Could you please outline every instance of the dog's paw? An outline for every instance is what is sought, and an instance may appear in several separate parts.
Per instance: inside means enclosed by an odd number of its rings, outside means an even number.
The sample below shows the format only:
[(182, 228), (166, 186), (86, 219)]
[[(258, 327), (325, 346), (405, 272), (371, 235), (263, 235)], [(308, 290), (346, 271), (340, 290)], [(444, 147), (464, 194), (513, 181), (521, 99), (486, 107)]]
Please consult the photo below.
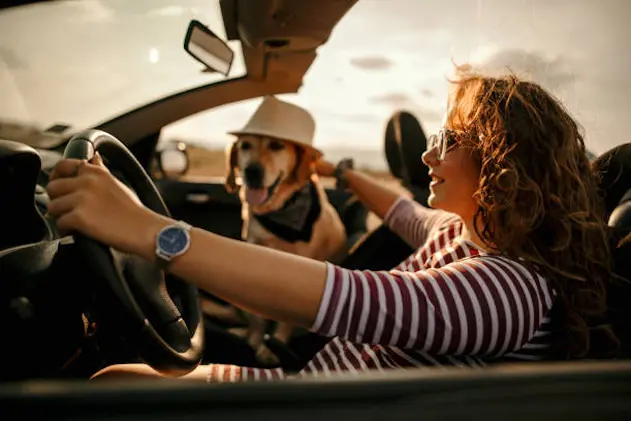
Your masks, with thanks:
[(280, 365), (280, 360), (266, 345), (262, 344), (256, 349), (256, 357), (259, 362), (266, 365), (275, 366)]

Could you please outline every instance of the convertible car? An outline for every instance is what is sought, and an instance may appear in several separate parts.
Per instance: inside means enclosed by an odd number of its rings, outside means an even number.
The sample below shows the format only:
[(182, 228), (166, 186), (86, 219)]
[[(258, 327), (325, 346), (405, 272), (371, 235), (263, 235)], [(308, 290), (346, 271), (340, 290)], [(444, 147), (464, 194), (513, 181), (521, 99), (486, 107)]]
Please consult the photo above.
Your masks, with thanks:
[[(0, 418), (15, 416), (42, 419), (330, 419), (413, 419), (436, 420), (467, 419), (629, 419), (631, 415), (631, 361), (615, 360), (502, 364), (486, 368), (416, 369), (275, 382), (203, 385), (174, 379), (154, 382), (89, 382), (91, 374), (112, 363), (142, 361), (165, 371), (182, 372), (205, 362), (257, 365), (251, 350), (225, 323), (207, 316), (200, 310), (200, 300), (221, 301), (168, 275), (164, 284), (161, 272), (134, 256), (125, 255), (79, 235), (62, 237), (46, 213), (48, 199), (45, 188), (52, 168), (62, 157), (89, 158), (98, 150), (113, 173), (130, 186), (147, 206), (223, 236), (240, 238), (240, 201), (225, 191), (222, 180), (185, 178), (188, 165), (185, 143), (161, 144), (163, 129), (198, 114), (266, 95), (299, 93), (307, 73), (336, 28), (366, 0), (196, 0), (150, 1), (80, 0), (74, 1), (13, 1), (0, 3), (0, 282)], [(386, 269), (400, 261), (412, 250), (385, 227), (367, 228), (367, 211), (352, 195), (331, 188), (326, 192), (340, 214), (348, 235), (347, 253), (340, 264), (349, 268)], [(426, 172), (416, 164), (426, 142), (422, 127), (411, 113), (403, 112), (398, 129), (386, 124), (383, 151), (391, 173), (419, 202), (426, 198)], [(305, 333), (286, 346), (267, 339), (287, 371), (297, 370), (323, 345), (323, 338)], [(375, 60), (361, 64), (368, 69), (388, 65)], [(150, 56), (141, 62), (135, 55), (140, 50)], [(614, 223), (630, 223), (620, 216), (622, 209)], [(386, 3), (372, 0), (373, 9)], [(398, 1), (405, 8), (415, 2)]]

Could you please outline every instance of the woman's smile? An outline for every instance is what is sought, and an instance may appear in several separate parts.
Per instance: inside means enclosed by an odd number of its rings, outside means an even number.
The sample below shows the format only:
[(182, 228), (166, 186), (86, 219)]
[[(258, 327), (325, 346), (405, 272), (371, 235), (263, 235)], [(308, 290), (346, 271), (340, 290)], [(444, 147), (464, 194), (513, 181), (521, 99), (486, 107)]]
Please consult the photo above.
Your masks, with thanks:
[(430, 188), (434, 188), (443, 183), (444, 183), (445, 180), (435, 175), (430, 173), (431, 181), (429, 186)]

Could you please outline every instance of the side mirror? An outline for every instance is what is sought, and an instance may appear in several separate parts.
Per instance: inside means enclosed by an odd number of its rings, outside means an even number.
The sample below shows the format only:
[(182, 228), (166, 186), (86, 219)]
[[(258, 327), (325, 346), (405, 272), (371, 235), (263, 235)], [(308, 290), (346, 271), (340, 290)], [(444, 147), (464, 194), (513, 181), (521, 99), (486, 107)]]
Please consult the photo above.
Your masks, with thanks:
[(225, 41), (222, 40), (208, 28), (200, 22), (196, 20), (192, 20), (189, 24), (184, 41), (184, 48), (186, 52), (198, 61), (203, 64), (211, 71), (217, 72), (227, 76), (230, 70), (234, 57), (234, 52)]
[(189, 168), (189, 157), (184, 144), (178, 144), (176, 148), (164, 149), (158, 153), (158, 164), (160, 171), (165, 178), (176, 178), (185, 174)]

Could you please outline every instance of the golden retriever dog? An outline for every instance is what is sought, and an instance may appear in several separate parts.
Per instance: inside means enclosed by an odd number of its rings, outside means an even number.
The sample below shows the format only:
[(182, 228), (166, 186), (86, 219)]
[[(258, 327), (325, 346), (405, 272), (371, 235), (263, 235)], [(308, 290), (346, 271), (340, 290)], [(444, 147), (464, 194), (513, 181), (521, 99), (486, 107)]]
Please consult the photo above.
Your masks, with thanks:
[[(238, 192), (242, 205), (242, 217), (243, 221), (242, 238), (248, 242), (319, 260), (332, 260), (343, 250), (346, 243), (345, 229), (337, 212), (331, 204), (315, 172), (315, 162), (323, 154), (311, 146), (314, 130), (313, 118), (301, 108), (273, 97), (267, 97), (242, 131), (232, 133), (238, 138), (227, 150), (227, 166), (226, 187), (229, 192)], [(246, 339), (256, 352), (257, 358), (261, 363), (273, 365), (279, 362), (277, 358), (264, 344), (264, 337), (268, 329), (268, 321), (250, 313), (243, 312), (247, 325)], [(293, 327), (279, 322), (273, 336), (286, 345), (292, 336)], [(241, 178), (241, 184), (237, 184), (237, 177)]]

